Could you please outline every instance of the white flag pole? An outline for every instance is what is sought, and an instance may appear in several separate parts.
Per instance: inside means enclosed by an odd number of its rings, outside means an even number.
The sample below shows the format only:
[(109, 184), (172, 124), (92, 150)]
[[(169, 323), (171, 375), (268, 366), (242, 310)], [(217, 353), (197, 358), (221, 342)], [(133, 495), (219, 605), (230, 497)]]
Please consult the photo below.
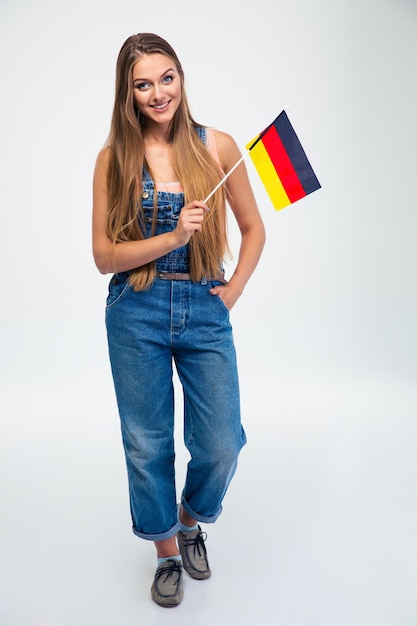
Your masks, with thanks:
[[(216, 186), (210, 193), (204, 201), (205, 204), (212, 196), (221, 186), (246, 157), (258, 141), (262, 138), (263, 134), (267, 131), (269, 127), (267, 127), (258, 137), (250, 147), (237, 162), (232, 168)], [(285, 111), (289, 107), (289, 103), (284, 109)]]
[(204, 201), (204, 203), (208, 203), (207, 202), (212, 196), (221, 186), (226, 180), (240, 164), (245, 158), (249, 153), (248, 149), (232, 168), (223, 178), (210, 193)]

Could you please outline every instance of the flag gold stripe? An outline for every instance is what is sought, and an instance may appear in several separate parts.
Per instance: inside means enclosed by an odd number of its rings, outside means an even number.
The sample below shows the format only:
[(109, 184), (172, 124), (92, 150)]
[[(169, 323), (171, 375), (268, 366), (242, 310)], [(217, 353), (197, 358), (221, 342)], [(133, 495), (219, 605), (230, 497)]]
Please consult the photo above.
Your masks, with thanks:
[[(291, 204), (291, 202), (285, 190), (273, 164), (268, 154), (262, 141), (259, 141), (250, 151), (250, 156), (254, 164), (270, 198), (273, 205), (276, 210), (280, 210), (285, 207)], [(245, 147), (249, 148), (256, 141), (256, 137)]]

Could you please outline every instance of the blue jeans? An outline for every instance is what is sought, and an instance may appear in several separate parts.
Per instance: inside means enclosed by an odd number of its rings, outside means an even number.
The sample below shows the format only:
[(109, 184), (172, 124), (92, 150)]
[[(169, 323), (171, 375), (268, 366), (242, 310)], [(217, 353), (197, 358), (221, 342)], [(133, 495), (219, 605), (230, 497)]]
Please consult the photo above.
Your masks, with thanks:
[(223, 499), (236, 469), (238, 456), (246, 440), (240, 419), (239, 387), (235, 351), (228, 310), (220, 298), (209, 293), (209, 289), (220, 283), (203, 280), (199, 283), (183, 280), (156, 279), (148, 290), (135, 292), (127, 282), (128, 273), (115, 275), (110, 282), (106, 311), (106, 321), (110, 358), (120, 417), (122, 434), (127, 466), (133, 532), (140, 537), (150, 540), (162, 540), (173, 536), (179, 530), (175, 477), (173, 363), (176, 368), (183, 388), (184, 402), (184, 441), (190, 455), (181, 501), (184, 509), (199, 522), (214, 522), (221, 512)]

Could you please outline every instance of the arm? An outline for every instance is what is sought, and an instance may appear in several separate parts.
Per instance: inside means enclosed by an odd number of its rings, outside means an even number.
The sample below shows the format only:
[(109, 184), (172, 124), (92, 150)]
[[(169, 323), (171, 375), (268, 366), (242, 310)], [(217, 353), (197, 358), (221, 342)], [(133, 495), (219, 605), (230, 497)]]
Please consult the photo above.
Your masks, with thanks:
[(114, 247), (108, 236), (106, 229), (106, 218), (108, 198), (107, 187), (107, 176), (110, 152), (108, 148), (100, 153), (97, 159), (93, 181), (93, 221), (92, 225), (93, 245), (93, 256), (97, 267), (102, 274), (132, 270), (158, 258), (177, 248), (187, 244), (192, 234), (201, 230), (201, 227), (207, 207), (204, 203), (197, 201), (191, 202), (182, 209), (177, 226), (174, 231), (138, 241), (132, 241), (117, 243)]
[[(256, 267), (261, 255), (265, 241), (265, 230), (248, 177), (245, 165), (243, 161), (229, 177), (226, 182), (231, 199), (230, 205), (235, 217), (242, 237), (237, 264), (234, 272), (227, 285), (213, 288), (210, 292), (215, 295), (219, 295), (230, 310), (243, 292), (245, 286)], [(215, 131), (218, 152), (223, 168), (226, 174), (242, 156), (234, 140), (227, 134)]]

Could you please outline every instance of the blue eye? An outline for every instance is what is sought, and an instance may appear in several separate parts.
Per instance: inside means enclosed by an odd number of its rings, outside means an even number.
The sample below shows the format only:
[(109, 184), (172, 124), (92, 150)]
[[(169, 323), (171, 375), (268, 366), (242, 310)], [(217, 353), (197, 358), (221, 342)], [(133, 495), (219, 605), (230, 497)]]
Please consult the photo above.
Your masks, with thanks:
[(145, 89), (149, 88), (149, 83), (145, 83), (139, 83), (135, 85), (135, 89), (141, 90), (145, 90)]
[(163, 78), (163, 82), (172, 82), (174, 78), (172, 75), (168, 75)]

